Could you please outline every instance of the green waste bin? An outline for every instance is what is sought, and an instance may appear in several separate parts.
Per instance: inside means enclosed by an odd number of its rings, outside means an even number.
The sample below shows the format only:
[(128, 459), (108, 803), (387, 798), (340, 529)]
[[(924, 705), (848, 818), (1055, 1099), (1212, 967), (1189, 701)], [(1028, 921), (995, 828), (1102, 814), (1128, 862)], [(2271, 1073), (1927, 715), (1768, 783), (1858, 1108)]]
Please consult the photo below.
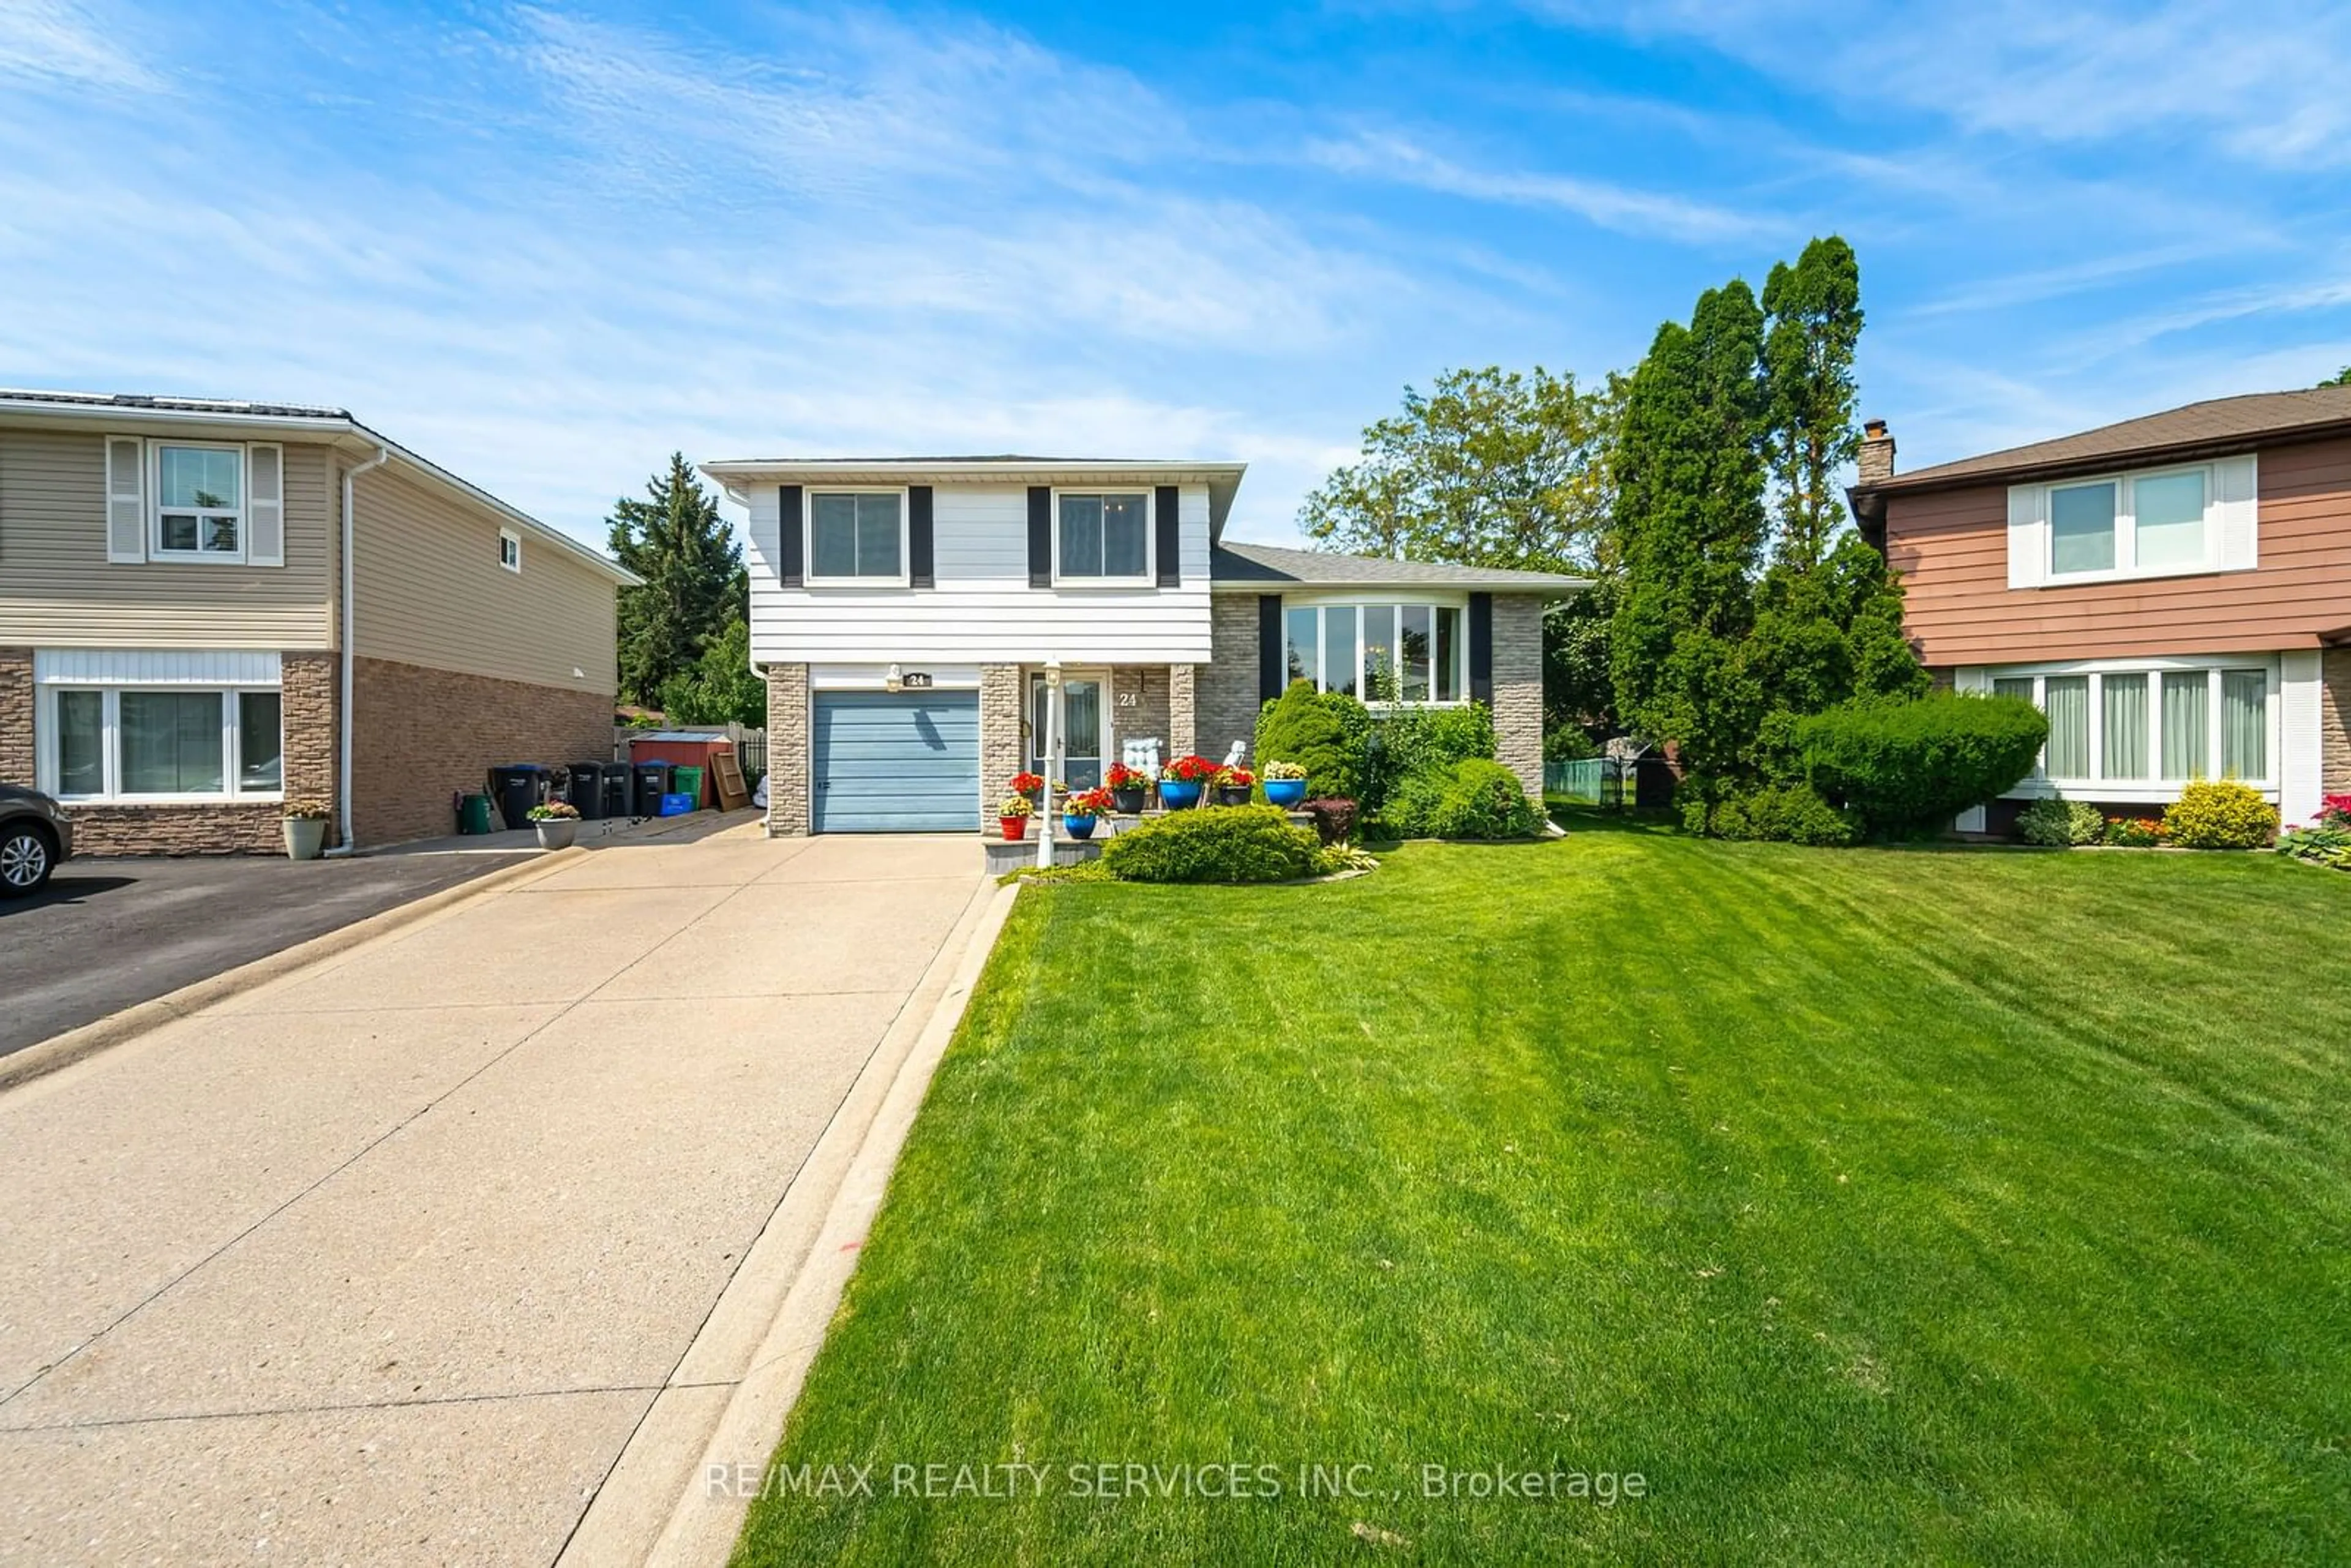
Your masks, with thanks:
[(463, 796), (459, 815), (459, 832), (463, 835), (482, 835), (491, 832), (491, 800), (487, 794), (475, 793)]
[(702, 802), (702, 782), (705, 769), (699, 766), (677, 765), (674, 769), (674, 792), (689, 795), (694, 799), (695, 810), (699, 810)]

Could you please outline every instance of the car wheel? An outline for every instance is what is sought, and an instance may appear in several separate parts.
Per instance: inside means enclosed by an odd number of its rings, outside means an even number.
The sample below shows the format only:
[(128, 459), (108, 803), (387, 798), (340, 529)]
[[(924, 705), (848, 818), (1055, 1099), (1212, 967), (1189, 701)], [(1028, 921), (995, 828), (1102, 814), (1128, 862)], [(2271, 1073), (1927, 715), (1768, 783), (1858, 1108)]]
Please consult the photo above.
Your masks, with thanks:
[(40, 890), (48, 881), (56, 857), (48, 840), (38, 829), (27, 824), (0, 828), (0, 896), (27, 896)]

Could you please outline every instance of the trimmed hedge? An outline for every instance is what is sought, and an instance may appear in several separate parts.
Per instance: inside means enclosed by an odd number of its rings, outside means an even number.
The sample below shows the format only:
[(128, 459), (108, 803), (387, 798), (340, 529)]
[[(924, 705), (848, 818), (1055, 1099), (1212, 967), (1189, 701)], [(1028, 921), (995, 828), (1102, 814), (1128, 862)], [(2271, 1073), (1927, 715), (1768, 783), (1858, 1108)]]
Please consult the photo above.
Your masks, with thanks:
[(1441, 771), (1425, 770), (1408, 777), (1380, 821), (1384, 830), (1396, 837), (1490, 841), (1527, 838), (1540, 830), (1542, 819), (1516, 775), (1495, 760), (1474, 758), (1464, 759)]
[(1807, 784), (1763, 787), (1732, 793), (1716, 803), (1713, 814), (1714, 832), (1724, 839), (1779, 841), (1818, 847), (1841, 847), (1852, 844), (1862, 835), (1856, 816), (1830, 804)]
[(1099, 862), (1119, 881), (1168, 883), (1243, 883), (1293, 880), (1315, 873), (1321, 844), (1315, 831), (1291, 824), (1283, 810), (1269, 806), (1202, 807), (1170, 812), (1113, 837), (1105, 845)]
[(2047, 737), (2046, 719), (2032, 704), (2021, 698), (1940, 693), (1908, 701), (1867, 701), (1844, 704), (1797, 721), (1793, 735), (1804, 782), (1824, 801), (1850, 811), (1865, 831), (1880, 837), (1940, 829), (1956, 814), (1998, 796), (2030, 773)]

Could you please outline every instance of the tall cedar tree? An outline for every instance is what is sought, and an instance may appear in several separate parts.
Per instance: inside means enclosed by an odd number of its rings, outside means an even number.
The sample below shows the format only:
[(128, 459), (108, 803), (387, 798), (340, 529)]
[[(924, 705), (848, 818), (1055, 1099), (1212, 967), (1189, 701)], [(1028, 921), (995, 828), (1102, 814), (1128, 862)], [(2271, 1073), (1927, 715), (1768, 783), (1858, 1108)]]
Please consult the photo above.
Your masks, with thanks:
[(1427, 395), (1407, 387), (1402, 413), (1364, 429), (1360, 461), (1335, 470), (1301, 507), (1301, 530), (1327, 547), (1372, 556), (1568, 572), (1591, 567), (1608, 517), (1605, 455), (1609, 394), (1580, 392), (1572, 374), (1553, 376), (1539, 366), (1527, 374), (1493, 368), (1445, 371)]
[(1854, 360), (1863, 324), (1857, 260), (1846, 241), (1833, 235), (1811, 240), (1793, 267), (1782, 261), (1772, 266), (1761, 299), (1770, 321), (1763, 346), (1768, 451), (1779, 516), (1775, 559), (1804, 573), (1819, 564), (1844, 515), (1834, 478), (1859, 452)]
[(646, 486), (647, 500), (619, 499), (608, 522), (610, 549), (620, 563), (644, 580), (642, 586), (622, 590), (619, 600), (619, 666), (622, 696), (634, 704), (653, 705), (671, 679), (691, 671), (705, 646), (747, 614), (747, 581), (739, 548), (719, 513), (716, 497), (705, 491), (683, 453), (674, 453), (665, 473), (656, 475)]
[(1615, 465), (1617, 545), (1625, 577), (1612, 627), (1611, 660), (1621, 718), (1637, 734), (1674, 743), (1705, 790), (1735, 770), (1761, 719), (1761, 692), (1740, 654), (1754, 617), (1750, 580), (1763, 550), (1767, 528), (1760, 451), (1765, 419), (1764, 387), (1758, 371), (1764, 335), (1763, 314), (1747, 284), (1737, 280), (1701, 295), (1688, 327), (1666, 322), (1630, 382)]

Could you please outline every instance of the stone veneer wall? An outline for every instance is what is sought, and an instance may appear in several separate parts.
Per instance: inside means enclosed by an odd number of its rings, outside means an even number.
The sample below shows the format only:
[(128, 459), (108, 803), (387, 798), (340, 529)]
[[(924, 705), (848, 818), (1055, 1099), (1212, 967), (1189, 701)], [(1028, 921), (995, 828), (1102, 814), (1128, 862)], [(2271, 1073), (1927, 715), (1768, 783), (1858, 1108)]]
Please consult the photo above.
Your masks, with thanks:
[(1540, 801), (1542, 791), (1542, 599), (1532, 594), (1497, 594), (1493, 601), (1493, 712), (1498, 741), (1498, 760), (1517, 774), (1529, 795)]
[(768, 665), (768, 802), (766, 829), (769, 837), (805, 836), (810, 830), (811, 764), (810, 682), (807, 664), (776, 664)]
[(1246, 592), (1215, 594), (1212, 601), (1212, 663), (1198, 668), (1196, 688), (1196, 730), (1191, 749), (1212, 761), (1221, 762), (1233, 741), (1243, 741), (1253, 750), (1255, 727), (1260, 706), (1259, 675), (1259, 595)]
[[(1155, 738), (1160, 743), (1162, 762), (1178, 754), (1170, 748), (1170, 667), (1163, 665), (1121, 666), (1113, 670), (1111, 681), (1111, 752), (1105, 762), (1123, 761), (1123, 747), (1129, 740)], [(1122, 706), (1122, 698), (1133, 697), (1131, 706)]]
[(2325, 793), (2351, 793), (2351, 648), (2328, 648), (2322, 653), (2322, 787)]
[(353, 832), (361, 847), (452, 834), (456, 831), (452, 796), (486, 790), (488, 768), (505, 763), (536, 762), (552, 767), (612, 758), (612, 694), (504, 680), (361, 656), (354, 664)]
[(1168, 745), (1170, 758), (1192, 754), (1196, 748), (1198, 666), (1183, 664), (1170, 667), (1169, 685)]
[(983, 664), (980, 674), (979, 709), (980, 740), (980, 819), (984, 826), (997, 821), (998, 803), (1008, 790), (1009, 779), (1025, 768), (1027, 750), (1024, 735), (1024, 683), (1021, 665), (1008, 664)]
[[(280, 803), (223, 801), (215, 805), (72, 805), (76, 855), (284, 853)], [(291, 653), (281, 655), (284, 795), (287, 800), (331, 808), (335, 798), (336, 661), (330, 653)], [(31, 649), (0, 649), (0, 782), (35, 785), (34, 698)]]

